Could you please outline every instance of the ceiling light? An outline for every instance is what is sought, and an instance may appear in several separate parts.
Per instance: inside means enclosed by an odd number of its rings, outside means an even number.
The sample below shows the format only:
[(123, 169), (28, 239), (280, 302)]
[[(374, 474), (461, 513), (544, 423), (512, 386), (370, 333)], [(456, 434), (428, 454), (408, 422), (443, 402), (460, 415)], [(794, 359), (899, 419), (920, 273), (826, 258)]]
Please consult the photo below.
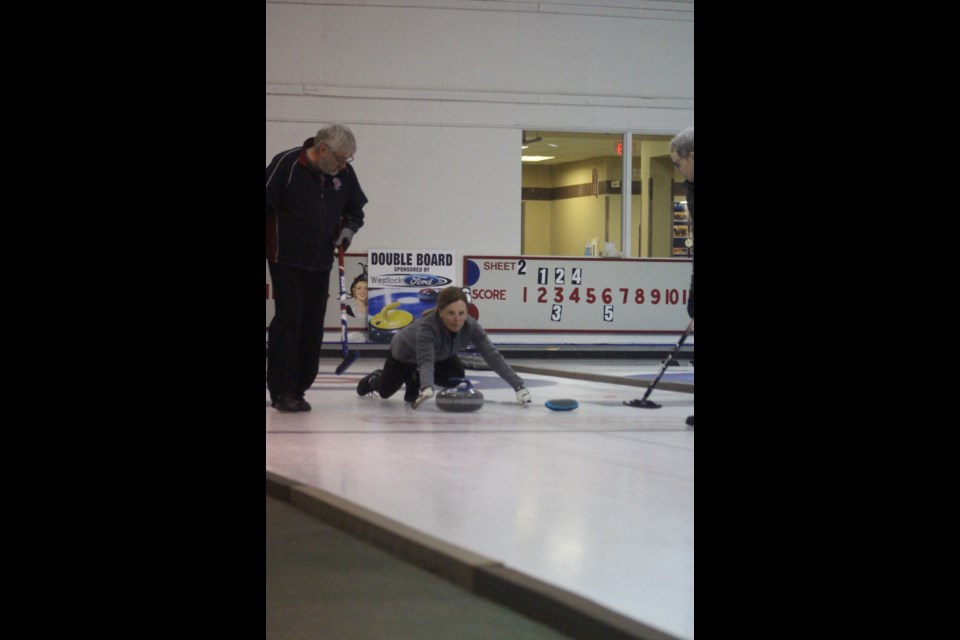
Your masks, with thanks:
[(553, 156), (529, 156), (525, 155), (521, 157), (523, 162), (538, 162), (556, 158)]

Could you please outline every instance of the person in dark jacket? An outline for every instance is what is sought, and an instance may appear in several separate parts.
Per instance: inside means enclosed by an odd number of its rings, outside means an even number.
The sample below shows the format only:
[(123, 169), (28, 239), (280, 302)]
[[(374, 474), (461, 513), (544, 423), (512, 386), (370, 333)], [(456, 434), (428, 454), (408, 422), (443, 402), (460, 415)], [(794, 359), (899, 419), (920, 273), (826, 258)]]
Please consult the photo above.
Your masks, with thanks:
[[(684, 177), (687, 194), (687, 206), (690, 217), (690, 237), (693, 238), (694, 222), (694, 128), (690, 127), (682, 131), (671, 140), (670, 147), (670, 157), (678, 172)], [(689, 317), (694, 320), (694, 270), (692, 267), (691, 280), (687, 308)], [(694, 427), (694, 416), (690, 415), (685, 423)], [(692, 263), (695, 264), (695, 257)]]
[(522, 405), (530, 402), (530, 392), (525, 388), (524, 383), (493, 346), (482, 328), (467, 312), (468, 306), (466, 295), (460, 287), (451, 286), (442, 290), (438, 296), (436, 309), (419, 318), (395, 335), (383, 369), (378, 369), (364, 377), (358, 384), (357, 392), (361, 397), (375, 392), (383, 399), (389, 398), (403, 385), (406, 389), (404, 399), (415, 409), (434, 396), (434, 385), (448, 388), (458, 386), (449, 379), (465, 377), (465, 368), (456, 355), (472, 344), (491, 368), (514, 389), (517, 401)]
[(313, 383), (318, 372), (330, 278), (337, 246), (347, 249), (354, 235), (364, 224), (363, 208), (367, 202), (351, 163), (357, 148), (355, 137), (347, 126), (333, 125), (322, 128), (301, 146), (276, 155), (266, 169), (266, 255), (274, 292), (275, 313), (268, 330), (267, 385), (273, 407), (284, 412), (308, 411), (312, 409), (303, 396)]

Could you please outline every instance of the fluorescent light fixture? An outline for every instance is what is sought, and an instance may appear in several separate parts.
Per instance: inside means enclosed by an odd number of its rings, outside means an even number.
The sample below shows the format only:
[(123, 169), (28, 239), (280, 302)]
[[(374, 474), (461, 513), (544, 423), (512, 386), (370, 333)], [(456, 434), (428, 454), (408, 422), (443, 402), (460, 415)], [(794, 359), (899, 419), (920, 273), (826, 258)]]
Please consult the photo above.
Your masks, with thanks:
[(553, 156), (532, 156), (522, 155), (522, 162), (538, 162), (556, 158)]
[(528, 149), (529, 147), (529, 145), (522, 145), (521, 149)]

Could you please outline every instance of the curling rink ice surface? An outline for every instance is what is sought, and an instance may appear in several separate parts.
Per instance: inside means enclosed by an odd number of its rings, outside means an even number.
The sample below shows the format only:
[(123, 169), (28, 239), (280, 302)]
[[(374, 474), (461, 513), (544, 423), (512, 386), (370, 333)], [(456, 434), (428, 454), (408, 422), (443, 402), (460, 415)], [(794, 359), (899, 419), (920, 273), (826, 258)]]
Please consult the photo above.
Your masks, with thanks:
[[(442, 412), (432, 400), (416, 411), (403, 402), (403, 389), (389, 399), (357, 396), (355, 387), (363, 375), (383, 366), (383, 357), (361, 356), (341, 377), (333, 374), (341, 359), (323, 359), (317, 380), (305, 397), (314, 406), (312, 412), (282, 413), (272, 409), (266, 397), (266, 470), (296, 482), (315, 487), (449, 543), (496, 560), (513, 569), (597, 603), (606, 608), (678, 638), (694, 639), (694, 429), (684, 423), (694, 412), (694, 393), (655, 388), (649, 399), (663, 405), (658, 410), (626, 407), (621, 402), (642, 397), (647, 388), (520, 372), (534, 400), (528, 407), (517, 406), (513, 390), (492, 371), (467, 370), (467, 376), (485, 396), (481, 410), (467, 413)], [(531, 360), (508, 358), (510, 364), (653, 380), (661, 366), (661, 361)], [(669, 368), (661, 381), (692, 382), (693, 368), (686, 359)], [(545, 400), (570, 397), (580, 403), (578, 410), (558, 412), (545, 408)]]

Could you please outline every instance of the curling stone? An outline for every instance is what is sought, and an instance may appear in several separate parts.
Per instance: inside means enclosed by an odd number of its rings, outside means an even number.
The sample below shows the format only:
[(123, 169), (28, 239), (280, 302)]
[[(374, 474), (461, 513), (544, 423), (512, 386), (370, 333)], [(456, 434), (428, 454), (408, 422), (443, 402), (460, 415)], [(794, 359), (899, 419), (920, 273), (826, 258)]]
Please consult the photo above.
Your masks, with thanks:
[(469, 412), (479, 410), (483, 405), (483, 395), (473, 387), (469, 380), (460, 378), (450, 378), (451, 382), (459, 383), (456, 387), (442, 390), (435, 395), (435, 401), (438, 408), (444, 411), (455, 412)]
[(418, 291), (418, 299), (422, 302), (435, 303), (439, 295), (439, 291), (435, 289), (431, 288), (425, 288)]

